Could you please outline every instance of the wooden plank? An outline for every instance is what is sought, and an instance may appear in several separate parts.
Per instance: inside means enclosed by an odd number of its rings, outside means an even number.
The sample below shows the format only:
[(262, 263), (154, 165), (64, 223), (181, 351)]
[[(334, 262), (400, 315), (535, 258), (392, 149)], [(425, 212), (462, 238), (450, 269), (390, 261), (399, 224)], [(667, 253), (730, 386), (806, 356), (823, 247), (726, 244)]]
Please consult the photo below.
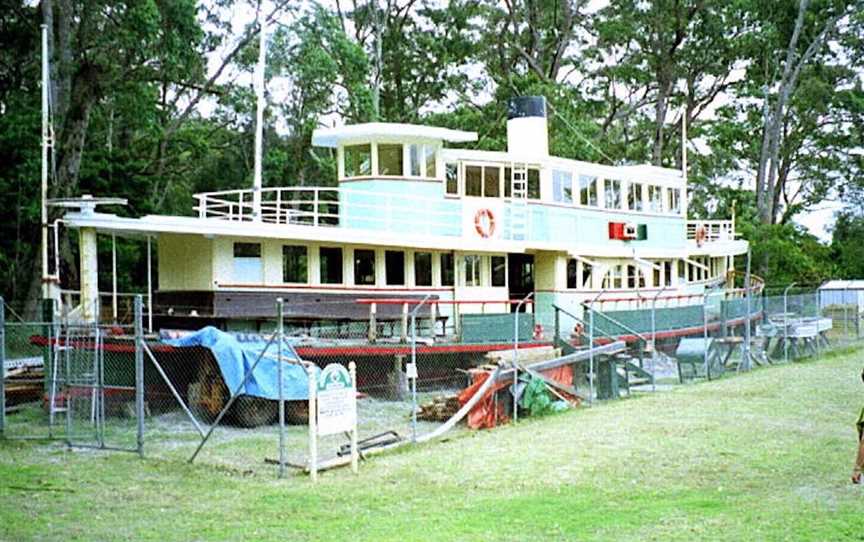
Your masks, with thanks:
[[(543, 371), (571, 364), (580, 363), (589, 360), (592, 354), (592, 350), (586, 349), (551, 360), (543, 361), (531, 364), (525, 367), (537, 371)], [(593, 356), (610, 355), (625, 351), (627, 344), (623, 341), (616, 341), (600, 346), (593, 347)], [(501, 370), (496, 378), (496, 382), (504, 381), (513, 379), (513, 368)]]

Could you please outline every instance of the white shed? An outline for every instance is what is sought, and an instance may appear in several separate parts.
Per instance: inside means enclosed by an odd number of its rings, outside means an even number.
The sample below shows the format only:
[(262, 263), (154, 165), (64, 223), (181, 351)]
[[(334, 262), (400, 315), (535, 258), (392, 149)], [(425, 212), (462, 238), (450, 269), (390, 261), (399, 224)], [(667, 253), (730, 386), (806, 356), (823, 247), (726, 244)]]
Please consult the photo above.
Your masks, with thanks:
[(857, 307), (858, 312), (864, 312), (864, 280), (833, 280), (827, 282), (819, 287), (820, 308), (825, 308), (831, 306), (841, 307), (842, 306), (853, 306)]

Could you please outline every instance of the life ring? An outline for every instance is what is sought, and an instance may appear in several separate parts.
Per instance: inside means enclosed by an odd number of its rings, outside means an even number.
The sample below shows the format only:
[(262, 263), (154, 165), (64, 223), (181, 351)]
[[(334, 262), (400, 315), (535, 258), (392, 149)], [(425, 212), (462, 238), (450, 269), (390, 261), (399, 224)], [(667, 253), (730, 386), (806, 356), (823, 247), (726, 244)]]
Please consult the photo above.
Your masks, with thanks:
[(533, 340), (542, 340), (543, 336), (543, 328), (541, 324), (537, 324), (534, 326), (533, 335)]
[(707, 230), (703, 223), (696, 227), (695, 238), (697, 246), (701, 247), (705, 242), (707, 238)]
[(484, 208), (477, 211), (474, 218), (475, 225), (475, 229), (480, 236), (484, 238), (489, 238), (494, 234), (496, 225), (494, 215), (491, 210)]

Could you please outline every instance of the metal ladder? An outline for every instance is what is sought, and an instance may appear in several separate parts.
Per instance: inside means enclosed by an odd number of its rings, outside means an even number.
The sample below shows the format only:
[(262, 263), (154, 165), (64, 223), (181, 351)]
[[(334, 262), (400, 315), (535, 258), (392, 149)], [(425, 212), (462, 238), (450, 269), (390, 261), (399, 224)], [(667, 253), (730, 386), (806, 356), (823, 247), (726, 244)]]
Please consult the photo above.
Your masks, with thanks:
[(528, 168), (526, 163), (511, 163), (511, 177), (510, 181), (511, 189), (511, 199), (509, 207), (509, 225), (508, 238), (511, 240), (527, 240), (528, 210), (527, 206), (528, 186)]

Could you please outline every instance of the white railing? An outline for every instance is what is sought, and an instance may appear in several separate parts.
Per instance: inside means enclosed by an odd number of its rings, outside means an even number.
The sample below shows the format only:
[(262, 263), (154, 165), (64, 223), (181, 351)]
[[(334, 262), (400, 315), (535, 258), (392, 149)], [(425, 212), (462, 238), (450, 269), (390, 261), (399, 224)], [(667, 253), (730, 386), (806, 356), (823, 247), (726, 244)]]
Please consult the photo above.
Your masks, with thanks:
[[(688, 240), (698, 240), (699, 235), (703, 236), (703, 242), (731, 241), (735, 239), (734, 221), (730, 220), (695, 220), (686, 222), (686, 235)], [(699, 233), (704, 230), (704, 234)]]
[[(461, 235), (461, 208), (450, 209), (451, 203), (444, 199), (336, 188), (308, 187), (288, 187), (284, 188), (263, 188), (261, 194), (260, 221), (264, 223), (317, 226), (352, 227), (417, 232), (441, 235)], [(201, 218), (251, 222), (256, 220), (253, 204), (252, 189), (202, 193), (194, 195), (197, 201), (195, 209)]]

